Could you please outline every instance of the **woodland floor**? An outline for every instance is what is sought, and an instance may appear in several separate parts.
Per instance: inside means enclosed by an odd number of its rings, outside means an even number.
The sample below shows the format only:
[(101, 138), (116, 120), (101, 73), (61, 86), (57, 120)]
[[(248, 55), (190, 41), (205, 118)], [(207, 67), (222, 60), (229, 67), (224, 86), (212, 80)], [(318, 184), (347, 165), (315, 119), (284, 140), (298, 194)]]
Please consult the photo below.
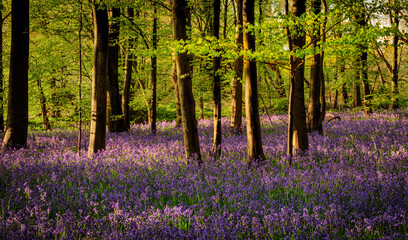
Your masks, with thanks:
[[(86, 156), (85, 150), (79, 156), (76, 149), (77, 133), (71, 130), (55, 129), (49, 132), (30, 131), (28, 149), (11, 150), (0, 156), (0, 239), (7, 239), (118, 239), (345, 239), (407, 239), (408, 234), (408, 113), (402, 111), (369, 114), (357, 113), (340, 114), (341, 120), (324, 124), (324, 135), (309, 134), (310, 149), (305, 156), (293, 159), (293, 166), (287, 166), (286, 145), (287, 116), (283, 115), (263, 116), (261, 121), (264, 149), (267, 159), (265, 164), (256, 169), (248, 170), (246, 162), (246, 134), (230, 132), (228, 120), (223, 119), (222, 154), (218, 160), (207, 156), (212, 146), (212, 120), (199, 120), (199, 131), (201, 147), (205, 162), (202, 166), (185, 164), (182, 131), (174, 126), (175, 122), (159, 122), (157, 135), (150, 135), (148, 125), (133, 125), (130, 132), (107, 135), (107, 150), (97, 154), (91, 159)], [(81, 149), (86, 149), (86, 138)]]

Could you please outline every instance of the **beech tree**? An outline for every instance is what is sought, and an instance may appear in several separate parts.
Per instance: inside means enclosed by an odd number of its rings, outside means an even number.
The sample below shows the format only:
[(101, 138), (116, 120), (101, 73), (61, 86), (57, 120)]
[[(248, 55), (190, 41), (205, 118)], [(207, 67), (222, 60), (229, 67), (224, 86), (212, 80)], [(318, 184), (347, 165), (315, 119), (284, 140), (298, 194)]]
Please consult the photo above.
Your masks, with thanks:
[[(126, 42), (128, 43), (127, 50), (125, 56), (125, 77), (123, 85), (122, 104), (123, 111), (124, 117), (124, 128), (127, 130), (131, 129), (130, 128), (130, 109), (129, 105), (130, 101), (132, 80), (133, 70), (135, 63), (134, 59), (134, 55), (131, 51), (131, 49), (134, 44), (134, 39), (130, 39)], [(134, 9), (132, 8), (127, 8), (127, 16), (130, 21), (133, 21), (134, 15)]]
[[(220, 155), (221, 151), (220, 145), (221, 145), (221, 103), (221, 79), (219, 71), (221, 63), (221, 56), (217, 56), (213, 58), (213, 69), (212, 74), (213, 84), (212, 88), (213, 92), (213, 101), (214, 113), (213, 117), (214, 125), (214, 130), (213, 141), (212, 152)], [(217, 39), (219, 39), (220, 19), (220, 0), (214, 0), (213, 7), (213, 14), (214, 12), (213, 18), (212, 35)]]
[[(290, 79), (289, 104), (288, 149), (288, 155), (294, 155), (298, 154), (299, 150), (303, 151), (308, 149), (308, 135), (306, 125), (306, 118), (304, 98), (304, 57), (300, 57), (292, 54), (290, 56)], [(290, 49), (295, 53), (303, 48), (305, 41), (305, 33), (299, 21), (299, 17), (303, 15), (306, 11), (305, 0), (293, 0), (292, 7), (292, 14), (291, 18), (296, 22), (293, 31), (290, 31), (289, 39)]]
[[(234, 74), (232, 86), (232, 96), (231, 109), (232, 107), (231, 116), (231, 128), (238, 130), (240, 130), (242, 125), (242, 89), (243, 67), (243, 59), (240, 55), (234, 62)], [(242, 29), (243, 21), (242, 10), (243, 0), (236, 0), (236, 21), (235, 26), (236, 24), (235, 42), (238, 48), (242, 48), (243, 42), (243, 34)]]
[[(3, 67), (3, 34), (0, 34), (0, 131), (4, 131), (4, 100), (3, 93), (4, 95), (3, 84), (4, 80)], [(0, 33), (4, 32), (3, 31), (3, 18), (2, 11), (0, 11)], [(0, 7), (4, 6), (3, 5), (1, 0), (0, 1)]]
[(118, 19), (120, 16), (120, 8), (111, 8), (109, 11), (110, 18), (109, 29), (108, 68), (107, 99), (108, 130), (110, 132), (119, 132), (125, 130), (124, 121), (121, 103), (121, 98), (119, 90), (118, 72), (119, 62), (119, 33), (120, 29)]
[(11, 41), (10, 66), (8, 100), (8, 108), (6, 132), (3, 141), (2, 147), (3, 149), (8, 146), (13, 148), (20, 147), (25, 147), (27, 144), (28, 118), (28, 88), (29, 46), (29, 0), (12, 0), (12, 14)]
[(157, 46), (157, 5), (153, 2), (154, 7), (153, 16), (152, 37), (152, 49), (154, 50), (154, 54), (151, 57), (151, 88), (152, 94), (150, 104), (151, 129), (150, 130), (152, 134), (156, 134), (157, 109), (157, 58), (156, 54)]
[(108, 56), (109, 34), (109, 28), (108, 13), (105, 4), (98, 4), (94, 2), (92, 8), (93, 12), (94, 32), (94, 56), (93, 63), (92, 86), (91, 118), (90, 136), (88, 154), (91, 155), (105, 148), (106, 140), (106, 120), (107, 92), (108, 70)]
[[(195, 103), (192, 90), (192, 81), (190, 61), (190, 56), (185, 52), (178, 52), (176, 55), (177, 73), (180, 101), (180, 105), (182, 116), (182, 121), (185, 151), (188, 164), (193, 159), (200, 163), (202, 162), (199, 141), (197, 127), (197, 121), (195, 115)], [(172, 11), (173, 15), (173, 28), (174, 40), (179, 41), (184, 41), (188, 40), (187, 30), (190, 16), (190, 8), (186, 0), (173, 0), (173, 7)]]
[(323, 132), (322, 120), (321, 115), (321, 104), (320, 100), (322, 76), (322, 63), (321, 54), (318, 52), (316, 53), (320, 44), (320, 24), (318, 20), (318, 15), (321, 11), (321, 0), (312, 0), (311, 7), (313, 12), (314, 22), (312, 26), (311, 40), (311, 44), (315, 52), (311, 60), (310, 79), (309, 83), (310, 83), (308, 115), (308, 122), (307, 126), (309, 131), (318, 131), (319, 133)]
[(249, 30), (249, 26), (255, 24), (254, 4), (255, 0), (243, 0), (243, 27), (244, 31), (243, 38), (243, 48), (245, 53), (247, 54), (244, 58), (245, 89), (245, 105), (246, 115), (247, 137), (247, 146), (249, 165), (250, 166), (255, 162), (262, 162), (265, 158), (263, 151), (262, 145), (261, 130), (259, 112), (258, 90), (257, 81), (257, 70), (256, 61), (248, 56), (251, 52), (255, 52), (255, 37), (253, 32)]

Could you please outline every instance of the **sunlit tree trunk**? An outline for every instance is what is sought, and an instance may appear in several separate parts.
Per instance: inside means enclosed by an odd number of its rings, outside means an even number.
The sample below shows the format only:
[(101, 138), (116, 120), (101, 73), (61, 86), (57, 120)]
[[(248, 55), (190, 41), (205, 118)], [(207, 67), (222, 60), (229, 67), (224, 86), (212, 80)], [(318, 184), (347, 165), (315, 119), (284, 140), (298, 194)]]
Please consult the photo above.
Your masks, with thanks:
[[(4, 89), (3, 85), (4, 80), (3, 67), (3, 38), (2, 34), (3, 30), (3, 20), (2, 11), (0, 11), (0, 56), (0, 131), (4, 131)], [(0, 6), (2, 3), (2, 1), (0, 0)]]
[[(134, 62), (134, 55), (131, 51), (133, 44), (134, 39), (130, 39), (128, 42), (128, 48), (127, 52), (125, 56), (125, 79), (123, 84), (122, 105), (124, 117), (124, 125), (125, 129), (129, 131), (130, 129), (130, 106), (129, 108), (130, 98), (131, 92), (130, 91), (132, 83), (132, 79)], [(132, 8), (128, 8), (127, 11), (127, 17), (132, 21), (133, 21), (134, 15), (134, 9)]]
[(109, 10), (111, 21), (109, 25), (109, 39), (108, 62), (108, 66), (107, 103), (108, 125), (108, 132), (119, 132), (125, 130), (124, 125), (124, 121), (121, 102), (121, 96), (119, 90), (118, 72), (119, 60), (119, 32), (120, 30), (118, 20), (120, 16), (120, 8), (113, 8)]
[[(291, 69), (290, 74), (289, 110), (288, 155), (294, 155), (298, 154), (299, 150), (303, 151), (308, 149), (308, 137), (306, 125), (306, 116), (304, 98), (304, 58), (300, 58), (292, 55), (290, 57), (290, 65)], [(292, 45), (291, 50), (296, 51), (302, 49), (305, 43), (305, 33), (298, 21), (300, 16), (305, 13), (306, 8), (305, 4), (305, 0), (293, 0), (292, 7), (292, 17), (296, 23), (294, 31), (291, 31), (290, 42)]]
[(29, 46), (29, 0), (12, 0), (11, 41), (10, 64), (10, 68), (8, 92), (8, 110), (6, 132), (3, 141), (2, 147), (3, 149), (8, 146), (12, 148), (21, 147), (25, 147), (27, 144), (28, 118), (28, 88)]
[(88, 154), (91, 155), (105, 148), (106, 140), (106, 117), (107, 95), (108, 67), (109, 24), (107, 10), (104, 5), (103, 7), (96, 4), (93, 7), (94, 36), (94, 56), (93, 65), (92, 88), (91, 119), (90, 136)]
[[(250, 166), (255, 162), (262, 162), (265, 158), (262, 146), (261, 130), (259, 112), (258, 88), (257, 83), (257, 69), (255, 60), (250, 60), (249, 57), (245, 57), (244, 60), (245, 88), (245, 105), (246, 115), (247, 137), (247, 146), (249, 165)], [(245, 52), (255, 52), (255, 37), (253, 32), (248, 32), (249, 26), (255, 24), (254, 5), (255, 0), (243, 0), (243, 24), (244, 28), (243, 41), (243, 48)]]
[[(232, 89), (232, 102), (231, 107), (232, 105), (231, 120), (231, 128), (238, 130), (240, 130), (242, 126), (242, 94), (243, 60), (241, 55), (234, 61), (234, 71), (235, 71), (233, 80)], [(236, 29), (235, 42), (239, 48), (242, 48), (243, 40), (242, 26), (243, 24), (242, 10), (243, 0), (236, 0), (237, 11), (236, 12)]]
[(171, 77), (173, 85), (175, 91), (176, 101), (176, 127), (180, 127), (182, 122), (181, 110), (180, 101), (179, 88), (177, 82), (177, 72), (176, 57), (177, 56), (173, 55), (173, 61), (171, 73)]
[(321, 85), (322, 81), (321, 77), (322, 75), (320, 71), (322, 70), (321, 66), (322, 64), (321, 55), (318, 51), (320, 46), (320, 23), (317, 18), (317, 16), (321, 11), (321, 0), (312, 0), (311, 7), (313, 11), (315, 18), (312, 29), (311, 44), (315, 52), (313, 57), (311, 59), (310, 81), (309, 102), (307, 124), (309, 132), (316, 131), (322, 134), (323, 130), (321, 114), (321, 101), (320, 103)]
[[(221, 151), (221, 125), (221, 78), (218, 71), (219, 71), (221, 63), (221, 58), (222, 57), (218, 56), (213, 58), (213, 69), (212, 74), (213, 84), (212, 88), (213, 94), (213, 102), (214, 112), (213, 116), (214, 126), (214, 132), (213, 139), (212, 152), (220, 155)], [(212, 35), (217, 39), (219, 39), (220, 17), (220, 0), (214, 0), (213, 5), (213, 20)]]
[[(177, 68), (177, 76), (180, 95), (180, 103), (181, 107), (184, 141), (186, 157), (189, 164), (193, 159), (200, 163), (202, 162), (197, 127), (197, 121), (195, 115), (195, 103), (192, 90), (192, 79), (190, 61), (190, 56), (184, 52), (178, 52), (176, 56)], [(174, 39), (177, 41), (183, 40), (184, 41), (188, 40), (187, 31), (190, 15), (190, 8), (186, 0), (173, 0), (173, 7), (172, 11), (174, 20), (173, 27)]]
[(40, 96), (39, 97), (40, 104), (42, 117), (43, 121), (43, 130), (45, 130), (46, 131), (51, 129), (51, 125), (49, 121), (47, 108), (46, 105), (46, 98), (42, 87), (41, 80), (42, 79), (38, 79), (37, 81), (37, 85), (39, 92)]

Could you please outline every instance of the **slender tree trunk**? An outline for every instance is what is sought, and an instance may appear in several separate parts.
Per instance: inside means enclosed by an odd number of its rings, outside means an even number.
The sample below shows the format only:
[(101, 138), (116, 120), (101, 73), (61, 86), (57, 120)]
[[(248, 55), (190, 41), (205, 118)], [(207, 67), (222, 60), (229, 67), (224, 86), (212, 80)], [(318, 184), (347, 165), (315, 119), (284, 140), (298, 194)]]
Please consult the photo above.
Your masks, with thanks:
[(108, 15), (106, 7), (95, 4), (93, 7), (94, 35), (94, 52), (92, 86), (91, 120), (90, 135), (89, 147), (88, 152), (89, 156), (105, 148), (106, 140), (106, 120), (107, 92), (108, 70), (108, 56), (109, 34), (109, 26)]
[(118, 72), (119, 60), (119, 47), (118, 43), (119, 39), (119, 32), (120, 30), (118, 20), (117, 18), (120, 17), (120, 8), (113, 8), (109, 10), (111, 21), (109, 25), (109, 35), (108, 66), (107, 103), (108, 125), (108, 132), (120, 132), (125, 130), (124, 125), (124, 121), (121, 103), (121, 96), (119, 90)]
[[(364, 104), (365, 112), (368, 113), (372, 113), (371, 99), (372, 99), (370, 90), (370, 86), (368, 82), (368, 62), (367, 64), (368, 56), (368, 44), (369, 43), (365, 42), (361, 44), (359, 44), (358, 48), (360, 52), (360, 56), (358, 60), (360, 61), (360, 67), (361, 67), (360, 71), (360, 76), (363, 87), (364, 97)], [(360, 28), (365, 28), (367, 25), (366, 13), (365, 12), (364, 4), (363, 0), (359, 0), (356, 4), (361, 7), (360, 8), (354, 17), (354, 18), (356, 22)]]
[[(308, 138), (306, 124), (306, 116), (304, 98), (304, 59), (291, 55), (290, 60), (291, 71), (290, 74), (290, 85), (289, 108), (288, 155), (297, 155), (300, 150), (304, 151), (308, 149)], [(295, 29), (290, 37), (293, 51), (296, 51), (304, 46), (305, 42), (305, 34), (298, 21), (298, 18), (304, 14), (306, 9), (305, 0), (293, 0), (292, 9), (292, 18), (296, 21)]]
[(368, 113), (372, 113), (372, 102), (371, 104), (372, 98), (370, 88), (370, 86), (368, 82), (368, 63), (367, 65), (368, 57), (367, 48), (368, 47), (364, 46), (364, 49), (361, 55), (362, 78), (362, 79), (364, 94), (364, 102), (365, 112)]
[[(189, 164), (192, 160), (196, 160), (198, 163), (202, 163), (197, 126), (197, 121), (195, 115), (195, 103), (192, 90), (192, 79), (190, 61), (190, 56), (184, 52), (180, 52), (176, 54), (177, 70), (177, 76), (180, 94), (180, 100), (182, 116), (182, 120), (184, 140), (186, 157)], [(173, 14), (174, 24), (173, 28), (174, 38), (177, 41), (183, 40), (184, 41), (188, 40), (187, 29), (190, 22), (189, 20), (190, 16), (190, 8), (186, 0), (173, 0)]]
[(224, 3), (224, 16), (223, 23), (224, 21), (223, 32), (223, 38), (226, 39), (227, 39), (228, 22), (228, 0), (225, 0)]
[[(240, 130), (242, 126), (242, 88), (243, 66), (243, 60), (241, 55), (234, 61), (234, 69), (235, 73), (234, 75), (232, 89), (232, 101), (231, 128), (238, 130)], [(242, 48), (243, 40), (243, 36), (242, 29), (243, 21), (242, 10), (243, 0), (236, 0), (237, 7), (236, 16), (236, 29), (235, 42), (239, 48)]]
[(174, 89), (175, 89), (176, 103), (176, 127), (180, 127), (182, 122), (181, 110), (180, 101), (179, 88), (177, 82), (177, 68), (176, 61), (176, 57), (173, 53), (173, 62), (172, 66), (171, 77)]
[[(218, 56), (213, 58), (213, 69), (212, 74), (213, 84), (212, 88), (213, 94), (213, 99), (214, 115), (213, 113), (214, 129), (212, 152), (217, 155), (221, 155), (221, 139), (222, 134), (221, 131), (221, 79), (218, 71), (219, 71), (221, 63), (221, 58), (222, 57)], [(213, 5), (213, 14), (214, 12), (213, 20), (212, 35), (217, 39), (219, 39), (220, 19), (220, 0), (214, 0)]]
[[(258, 90), (257, 81), (257, 69), (255, 60), (250, 60), (249, 57), (245, 57), (244, 60), (245, 88), (245, 105), (246, 115), (247, 137), (247, 143), (249, 166), (250, 166), (255, 162), (262, 162), (265, 158), (263, 151), (262, 145), (261, 130), (259, 112)], [(255, 25), (254, 6), (255, 0), (243, 0), (243, 24), (244, 28), (243, 41), (243, 47), (245, 52), (255, 52), (255, 37), (253, 32), (248, 32), (249, 25)]]
[[(151, 58), (151, 88), (152, 92), (151, 103), (150, 108), (151, 106), (151, 126), (150, 130), (152, 134), (156, 134), (157, 109), (157, 57), (155, 53)], [(157, 7), (155, 3), (154, 6), (154, 10), (152, 36), (152, 47), (154, 51), (155, 52), (157, 48)]]
[[(0, 21), (1, 19), (0, 28), (0, 131), (4, 131), (4, 89), (3, 84), (4, 80), (3, 67), (3, 33), (3, 20), (2, 11), (0, 11)], [(0, 6), (2, 3), (2, 1), (0, 0)]]
[(82, 76), (83, 78), (82, 71), (82, 37), (83, 23), (83, 19), (82, 15), (83, 13), (83, 9), (82, 0), (79, 1), (80, 7), (80, 18), (79, 20), (80, 24), (78, 34), (79, 55), (79, 71), (78, 92), (78, 110), (79, 114), (78, 119), (78, 140), (77, 145), (78, 151), (78, 155), (81, 155), (82, 131)]
[(313, 11), (315, 18), (312, 29), (311, 44), (315, 52), (314, 55), (311, 59), (310, 84), (309, 99), (308, 116), (307, 120), (308, 120), (307, 124), (309, 132), (316, 131), (322, 134), (323, 130), (323, 126), (321, 120), (321, 104), (320, 100), (321, 90), (321, 85), (322, 81), (321, 78), (322, 74), (320, 73), (322, 64), (321, 57), (321, 53), (315, 53), (319, 50), (320, 44), (319, 45), (320, 37), (320, 24), (317, 19), (317, 15), (321, 12), (321, 0), (312, 0), (311, 7)]
[(6, 132), (3, 141), (2, 149), (8, 146), (12, 148), (22, 147), (26, 147), (27, 143), (28, 119), (28, 88), (29, 46), (29, 0), (12, 0), (12, 28), (10, 60), (9, 88), (8, 97), (8, 110)]
[(341, 61), (338, 72), (339, 77), (337, 78), (341, 79), (341, 83), (342, 81), (343, 83), (341, 86), (341, 92), (342, 100), (342, 104), (345, 105), (347, 104), (348, 97), (347, 88), (347, 83), (342, 80), (344, 72), (346, 70), (344, 61), (340, 60)]
[(353, 107), (355, 108), (362, 105), (361, 94), (360, 86), (361, 76), (360, 60), (358, 57), (356, 61), (355, 78), (353, 84)]
[[(319, 71), (321, 76), (320, 77), (321, 84), (320, 91), (320, 97), (321, 109), (320, 120), (321, 124), (324, 120), (324, 119), (326, 112), (326, 88), (325, 79), (324, 68), (323, 68), (325, 52), (323, 50), (320, 54), (320, 58), (321, 64), (319, 65), (320, 69)], [(325, 15), (323, 15), (323, 21), (322, 28), (320, 32), (322, 37), (322, 42), (325, 43), (326, 41), (326, 33), (327, 19), (326, 14), (328, 9), (326, 0), (321, 0), (322, 4), (322, 10)]]
[[(272, 81), (272, 78), (270, 78), (271, 83), (273, 86), (277, 94), (277, 97), (280, 98), (286, 98), (286, 94), (285, 92), (284, 85), (280, 69), (278, 65), (273, 63), (269, 63), (267, 64), (266, 64), (268, 68), (267, 70), (268, 72), (273, 71), (275, 76), (275, 82)], [(269, 75), (271, 75), (270, 73)]]
[(392, 109), (398, 109), (399, 107), (399, 102), (398, 96), (399, 92), (398, 85), (399, 74), (398, 57), (398, 52), (399, 46), (398, 48), (399, 40), (399, 24), (400, 22), (398, 16), (400, 9), (399, 0), (394, 0), (394, 7), (393, 12), (391, 9), (390, 19), (391, 23), (394, 23), (395, 27), (395, 31), (393, 37), (393, 56), (392, 77)]
[(43, 130), (45, 130), (46, 131), (51, 129), (51, 125), (49, 121), (48, 116), (46, 104), (46, 98), (44, 94), (41, 82), (41, 79), (38, 79), (37, 82), (37, 86), (39, 91), (40, 97), (39, 96), (41, 110), (43, 122)]
[[(125, 78), (123, 86), (122, 105), (124, 117), (124, 126), (127, 131), (131, 130), (130, 129), (130, 107), (129, 109), (130, 97), (131, 93), (130, 90), (132, 83), (132, 78), (134, 62), (134, 55), (131, 51), (132, 46), (134, 45), (133, 43), (134, 39), (130, 39), (128, 42), (128, 47), (127, 52), (125, 56)], [(134, 9), (132, 8), (128, 8), (127, 11), (127, 16), (129, 19), (133, 21), (134, 15)]]

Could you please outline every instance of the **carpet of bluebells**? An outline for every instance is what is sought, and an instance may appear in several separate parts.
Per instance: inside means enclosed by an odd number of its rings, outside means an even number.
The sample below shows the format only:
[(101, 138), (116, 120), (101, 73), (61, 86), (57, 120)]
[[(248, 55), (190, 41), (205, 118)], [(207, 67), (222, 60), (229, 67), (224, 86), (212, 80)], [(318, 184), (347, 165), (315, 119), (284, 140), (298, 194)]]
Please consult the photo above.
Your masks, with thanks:
[[(209, 154), (212, 144), (212, 120), (199, 120), (199, 132), (204, 165), (185, 164), (182, 131), (172, 122), (159, 122), (157, 135), (150, 135), (148, 125), (134, 125), (129, 133), (108, 134), (106, 150), (89, 159), (85, 149), (79, 157), (76, 148), (77, 132), (65, 130), (54, 130), (50, 132), (30, 132), (28, 149), (10, 150), (1, 156), (0, 165), (0, 239), (241, 239), (408, 239), (408, 114), (402, 111), (370, 114), (356, 113), (340, 114), (341, 121), (324, 123), (324, 135), (309, 134), (310, 149), (304, 156), (293, 159), (293, 165), (288, 166), (289, 159), (286, 154), (287, 120), (286, 115), (263, 116), (261, 120), (264, 149), (267, 159), (266, 164), (250, 170), (246, 162), (246, 133), (231, 132), (228, 120), (223, 120), (223, 132), (222, 155), (216, 159)], [(84, 140), (83, 149), (88, 145)]]

